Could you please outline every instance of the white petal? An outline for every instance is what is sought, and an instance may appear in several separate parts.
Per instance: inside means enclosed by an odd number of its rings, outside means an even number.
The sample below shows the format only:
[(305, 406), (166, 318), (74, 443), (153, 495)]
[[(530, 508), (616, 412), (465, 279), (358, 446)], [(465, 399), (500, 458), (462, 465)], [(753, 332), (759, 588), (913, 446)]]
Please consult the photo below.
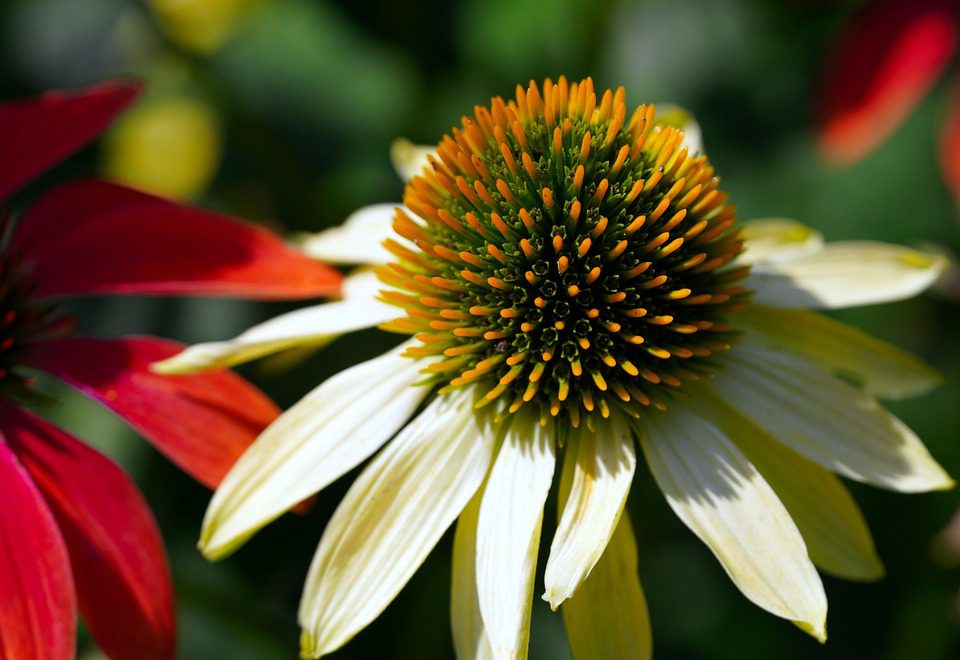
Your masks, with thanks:
[(514, 415), (489, 477), (481, 503), (477, 533), (477, 582), (480, 611), (495, 656), (499, 658), (525, 658), (528, 646), (533, 583), (537, 559), (544, 504), (551, 485), (555, 463), (553, 426), (542, 428), (536, 420), (523, 415)]
[(893, 490), (912, 492), (945, 489), (953, 486), (953, 481), (933, 459), (922, 443), (913, 432), (870, 397), (816, 367), (777, 351), (741, 344), (722, 356), (724, 366), (714, 377), (714, 388), (731, 405), (778, 440), (803, 456), (833, 471), (854, 479)]
[(835, 576), (857, 580), (875, 580), (883, 576), (883, 566), (877, 555), (871, 534), (862, 514), (846, 487), (829, 471), (795, 453), (731, 408), (712, 388), (702, 387), (690, 392), (696, 401), (697, 412), (722, 429), (749, 459), (778, 495), (803, 536), (810, 558), (821, 569)]
[(778, 309), (752, 304), (737, 316), (737, 322), (750, 331), (743, 340), (787, 351), (814, 362), (817, 366), (862, 385), (867, 393), (884, 398), (898, 399), (921, 394), (940, 384), (943, 380), (938, 372), (915, 357), (886, 342), (876, 339), (856, 328), (839, 322), (817, 313), (803, 310)]
[(380, 282), (372, 271), (361, 271), (344, 279), (344, 299), (304, 308), (284, 314), (252, 327), (232, 340), (194, 344), (175, 356), (153, 364), (151, 368), (158, 373), (179, 374), (233, 366), (287, 349), (299, 347), (319, 347), (343, 334), (378, 325), (397, 318), (398, 309), (374, 298), (377, 291), (388, 287)]
[(755, 290), (754, 302), (779, 307), (812, 308), (838, 308), (893, 301), (911, 297), (928, 288), (944, 270), (947, 262), (942, 256), (925, 253), (905, 247), (875, 242), (832, 242), (816, 253), (800, 256), (783, 263), (766, 262), (755, 264), (744, 285)]
[(823, 238), (820, 233), (798, 222), (783, 218), (767, 218), (748, 221), (742, 224), (741, 230), (745, 243), (745, 251), (737, 259), (736, 264), (752, 264), (760, 262), (778, 263), (790, 260), (797, 257), (817, 252), (824, 246)]
[(586, 429), (572, 431), (567, 445), (564, 471), (572, 474), (569, 495), (565, 497), (561, 517), (552, 544), (544, 578), (546, 591), (543, 597), (554, 610), (580, 586), (600, 558), (617, 524), (630, 489), (636, 465), (636, 452), (631, 430), (621, 419), (599, 423), (596, 433)]
[(771, 613), (790, 620), (822, 641), (825, 637), (826, 599), (820, 579), (807, 554), (803, 539), (780, 500), (752, 464), (718, 428), (693, 414), (678, 402), (672, 402), (667, 413), (647, 415), (642, 422), (648, 433), (641, 437), (643, 449), (655, 479), (674, 512), (713, 552), (737, 587), (753, 602)]
[(343, 300), (348, 301), (358, 301), (376, 298), (381, 291), (390, 287), (381, 280), (373, 267), (365, 266), (354, 269), (343, 279), (340, 292)]
[(486, 660), (494, 657), (479, 609), (476, 574), (476, 549), (477, 527), (480, 504), (483, 492), (482, 486), (459, 517), (454, 538), (452, 565), (451, 598), (451, 626), (455, 650), (458, 660)]
[(627, 660), (649, 660), (652, 654), (652, 636), (646, 600), (638, 576), (637, 548), (629, 517), (623, 514), (601, 558), (585, 581), (571, 598), (563, 603), (561, 610), (573, 657), (577, 660), (590, 660), (596, 658), (615, 658)]
[(239, 459), (216, 492), (205, 517), (200, 546), (208, 557), (217, 558), (232, 552), (256, 531), (298, 503), (326, 486), (370, 456), (408, 420), (428, 392), (428, 388), (414, 385), (422, 376), (420, 362), (400, 355), (407, 345), (402, 345), (381, 356), (350, 368), (325, 381), (271, 424)]
[(423, 169), (429, 165), (428, 156), (436, 152), (436, 147), (417, 145), (405, 139), (399, 139), (392, 142), (390, 154), (392, 163), (396, 171), (405, 182), (422, 173)]
[(299, 613), (300, 622), (304, 630), (301, 640), (303, 657), (317, 657), (337, 649), (378, 616), (403, 587), (480, 486), (488, 470), (495, 445), (494, 431), (473, 408), (474, 392), (468, 388), (437, 397), (423, 412), (397, 435), (356, 480), (330, 520), (310, 568)]
[(340, 225), (305, 237), (301, 243), (301, 249), (310, 256), (330, 263), (345, 264), (383, 264), (392, 261), (394, 257), (382, 244), (386, 238), (398, 238), (393, 229), (393, 222), (399, 203), (382, 203), (363, 207), (354, 212)]

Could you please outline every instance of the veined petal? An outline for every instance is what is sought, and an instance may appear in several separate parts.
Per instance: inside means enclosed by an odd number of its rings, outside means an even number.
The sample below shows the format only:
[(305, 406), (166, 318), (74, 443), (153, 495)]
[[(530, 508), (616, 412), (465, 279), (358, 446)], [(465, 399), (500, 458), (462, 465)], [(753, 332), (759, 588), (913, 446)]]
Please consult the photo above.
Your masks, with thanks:
[(489, 639), (480, 614), (477, 590), (476, 565), (477, 561), (476, 547), (479, 510), (484, 489), (482, 485), (459, 516), (454, 539), (452, 565), (451, 596), (451, 626), (455, 650), (458, 660), (490, 660), (494, 658)]
[(817, 252), (824, 246), (822, 234), (798, 222), (783, 218), (765, 218), (744, 222), (741, 227), (741, 233), (745, 241), (745, 250), (736, 260), (735, 264), (753, 264), (763, 262), (775, 263), (787, 261), (797, 257)]
[(715, 374), (713, 385), (728, 403), (779, 441), (803, 456), (833, 471), (856, 480), (897, 491), (916, 492), (951, 488), (955, 483), (934, 460), (914, 433), (872, 398), (816, 367), (777, 351), (748, 345), (739, 345), (723, 356), (723, 368)]
[(266, 229), (205, 210), (183, 205), (107, 182), (90, 180), (66, 183), (43, 196), (25, 212), (13, 236), (10, 249), (24, 255), (38, 296), (55, 296), (112, 293), (136, 293), (152, 295), (201, 295), (272, 299), (306, 298), (337, 294), (341, 278), (339, 273), (288, 245)]
[(307, 577), (299, 618), (304, 631), (301, 640), (303, 657), (318, 657), (339, 648), (381, 613), (395, 597), (483, 482), (493, 455), (496, 438), (489, 422), (473, 408), (474, 393), (471, 387), (436, 397), (414, 421), (410, 422), (357, 479), (334, 514), (325, 531)]
[(753, 465), (717, 427), (695, 415), (679, 402), (671, 402), (669, 412), (645, 416), (643, 423), (646, 433), (641, 436), (643, 450), (656, 481), (674, 512), (711, 550), (735, 584), (751, 601), (773, 614), (790, 620), (821, 641), (826, 639), (825, 622), (827, 604), (821, 581), (807, 554), (803, 539), (780, 500)]
[(801, 310), (791, 310), (752, 305), (737, 315), (737, 321), (750, 331), (743, 340), (790, 352), (811, 361), (823, 369), (861, 383), (867, 393), (883, 398), (899, 399), (921, 394), (940, 384), (943, 378), (937, 371), (917, 358), (888, 343), (872, 337), (860, 330), (817, 313)]
[(518, 414), (512, 419), (487, 482), (481, 503), (477, 531), (477, 561), (476, 570), (479, 607), (494, 655), (499, 658), (527, 658), (533, 585), (543, 516), (543, 507), (553, 478), (555, 463), (555, 442), (552, 425), (543, 428), (532, 416)]
[(205, 517), (200, 544), (205, 556), (219, 559), (233, 551), (255, 532), (300, 502), (328, 485), (371, 455), (407, 421), (428, 393), (428, 388), (413, 385), (422, 377), (418, 361), (401, 356), (404, 344), (381, 356), (354, 366), (328, 379), (283, 414), (266, 429), (235, 465), (214, 495)]
[(102, 83), (75, 91), (51, 91), (35, 98), (0, 104), (0, 152), (10, 155), (0, 160), (0, 202), (4, 201), (18, 188), (79, 149), (102, 132), (117, 115), (133, 102), (139, 93), (142, 85), (134, 81), (117, 80)]
[(150, 365), (183, 349), (180, 343), (151, 337), (127, 337), (114, 340), (83, 338), (66, 338), (41, 344), (31, 357), (31, 364), (56, 376), (99, 403), (128, 423), (155, 447), (183, 470), (208, 487), (215, 488), (236, 460), (264, 428), (278, 416), (279, 410), (273, 402), (251, 384), (236, 374), (221, 370), (200, 374), (170, 377), (152, 373)]
[(652, 637), (647, 605), (638, 575), (637, 546), (628, 515), (623, 515), (598, 562), (574, 595), (564, 603), (561, 609), (569, 643), (575, 660), (588, 660), (596, 658), (617, 658), (627, 660), (649, 660), (652, 655)]
[(0, 631), (0, 657), (21, 660), (70, 660), (75, 656), (76, 633), (76, 605), (72, 575), (66, 548), (54, 518), (24, 467), (19, 463), (7, 444), (0, 437), (0, 481), (3, 485), (3, 504), (0, 508)]
[(776, 492), (803, 536), (810, 558), (820, 568), (830, 574), (848, 579), (869, 581), (881, 578), (884, 570), (875, 548), (869, 529), (855, 501), (840, 480), (827, 470), (804, 458), (779, 442), (726, 404), (708, 385), (690, 393), (696, 398), (698, 411), (730, 437)]
[(106, 654), (119, 660), (151, 659), (158, 660), (173, 659), (175, 651), (175, 622), (172, 586), (161, 536), (149, 508), (130, 478), (112, 461), (61, 430), (26, 412), (3, 406), (2, 422), (6, 438), (44, 497), (57, 522), (68, 550), (81, 614), (91, 633)]
[(393, 166), (405, 183), (415, 176), (421, 173), (423, 169), (429, 165), (428, 156), (436, 153), (436, 146), (417, 145), (405, 139), (396, 139), (391, 146), (390, 155)]
[(900, 123), (934, 84), (942, 71), (949, 63), (957, 42), (956, 6), (954, 0), (884, 0), (870, 4), (842, 35), (828, 64), (820, 98), (821, 131), (820, 146), (826, 156), (841, 163), (852, 163), (865, 155), (882, 142)]
[(400, 204), (383, 203), (363, 207), (349, 215), (341, 225), (308, 236), (301, 242), (301, 249), (311, 257), (332, 263), (351, 264), (383, 264), (391, 261), (395, 258), (382, 244), (386, 238), (398, 238), (392, 227), (396, 212)]
[(571, 471), (571, 481), (551, 548), (544, 579), (546, 591), (543, 597), (555, 611), (559, 605), (573, 594), (594, 568), (616, 527), (628, 495), (636, 466), (636, 453), (632, 431), (622, 419), (601, 422), (595, 432), (585, 429), (573, 431), (569, 437), (565, 458), (564, 473)]
[(756, 263), (743, 285), (755, 289), (754, 302), (777, 307), (812, 308), (837, 308), (893, 301), (911, 297), (921, 292), (931, 285), (944, 270), (947, 263), (944, 257), (890, 244), (866, 241), (829, 243), (817, 252), (797, 257), (787, 262), (779, 263)]
[(167, 374), (183, 374), (215, 368), (233, 366), (284, 350), (304, 346), (319, 347), (343, 334), (374, 326), (398, 317), (397, 308), (375, 299), (376, 291), (384, 287), (372, 271), (361, 271), (344, 279), (344, 299), (304, 308), (280, 315), (247, 330), (232, 340), (194, 344), (181, 353), (153, 365), (155, 372)]

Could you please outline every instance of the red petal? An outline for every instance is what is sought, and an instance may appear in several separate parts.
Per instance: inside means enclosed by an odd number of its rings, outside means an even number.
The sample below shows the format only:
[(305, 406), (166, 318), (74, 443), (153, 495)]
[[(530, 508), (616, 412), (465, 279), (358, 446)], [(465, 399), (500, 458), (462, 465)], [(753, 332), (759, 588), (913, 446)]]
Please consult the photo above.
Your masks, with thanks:
[(940, 141), (940, 153), (941, 169), (948, 185), (951, 189), (956, 199), (960, 201), (960, 74), (953, 81), (947, 116), (943, 128)]
[(3, 492), (3, 502), (0, 506), (0, 658), (22, 660), (68, 660), (74, 656), (76, 633), (76, 609), (73, 581), (66, 549), (57, 524), (29, 476), (4, 441), (0, 438), (0, 482)]
[(32, 359), (32, 364), (59, 377), (100, 403), (128, 422), (159, 450), (186, 472), (209, 487), (215, 488), (242, 452), (279, 413), (277, 406), (250, 383), (230, 371), (220, 370), (181, 376), (159, 375), (148, 370), (151, 363), (169, 357), (183, 349), (181, 344), (167, 340), (145, 337), (128, 337), (117, 340), (71, 338), (43, 344)]
[(957, 41), (957, 5), (955, 0), (887, 0), (872, 4), (843, 34), (829, 62), (820, 94), (821, 131), (819, 145), (826, 156), (841, 163), (852, 163), (876, 147), (897, 127), (933, 84), (950, 59)]
[(107, 458), (61, 430), (28, 413), (4, 406), (2, 423), (8, 441), (44, 496), (58, 523), (69, 552), (81, 613), (94, 638), (109, 657), (121, 660), (167, 660), (173, 658), (175, 647), (175, 624), (172, 588), (162, 540), (151, 513), (134, 484), (122, 470)]
[(130, 104), (140, 91), (140, 85), (127, 81), (112, 81), (72, 92), (54, 91), (32, 99), (0, 104), (0, 174), (0, 203), (22, 185), (82, 147), (104, 130), (114, 117)]
[(27, 211), (15, 233), (12, 249), (20, 251), (33, 266), (38, 295), (84, 294), (114, 292), (156, 294), (222, 295), (266, 299), (314, 297), (338, 293), (341, 276), (338, 272), (300, 253), (266, 229), (102, 181), (80, 181), (63, 185), (46, 195)]

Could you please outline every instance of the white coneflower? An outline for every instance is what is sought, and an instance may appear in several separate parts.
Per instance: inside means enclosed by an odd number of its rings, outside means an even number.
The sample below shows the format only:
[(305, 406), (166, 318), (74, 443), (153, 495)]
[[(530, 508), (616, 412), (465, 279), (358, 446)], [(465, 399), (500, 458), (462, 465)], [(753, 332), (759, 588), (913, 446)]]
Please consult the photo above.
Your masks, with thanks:
[[(304, 656), (317, 657), (342, 646), (389, 604), (455, 519), (452, 621), (458, 657), (525, 657), (544, 502), (556, 476), (562, 504), (545, 571), (545, 600), (562, 611), (575, 657), (648, 657), (651, 645), (645, 601), (636, 571), (636, 544), (624, 509), (640, 448), (657, 483), (678, 516), (710, 548), (741, 592), (758, 605), (824, 640), (826, 600), (816, 567), (850, 579), (873, 579), (883, 573), (868, 530), (848, 491), (832, 473), (903, 492), (947, 488), (953, 484), (912, 432), (871, 397), (913, 395), (937, 382), (933, 371), (889, 345), (802, 308), (832, 308), (904, 298), (925, 289), (943, 268), (939, 258), (878, 242), (824, 245), (816, 233), (786, 219), (738, 226), (706, 156), (691, 152), (682, 130), (657, 122), (649, 104), (628, 116), (622, 89), (597, 99), (590, 80), (570, 83), (519, 86), (514, 101), (495, 98), (442, 140), (406, 188), (403, 208), (375, 206), (309, 241), (307, 248), (328, 258), (386, 264), (353, 278), (343, 300), (279, 317), (228, 342), (196, 346), (159, 367), (179, 371), (223, 365), (372, 325), (414, 336), (400, 347), (328, 379), (275, 422), (241, 459), (214, 496), (200, 542), (207, 557), (223, 557), (264, 525), (382, 449), (357, 479), (327, 526), (308, 576), (300, 612)], [(856, 375), (865, 387), (857, 389), (830, 372)]]

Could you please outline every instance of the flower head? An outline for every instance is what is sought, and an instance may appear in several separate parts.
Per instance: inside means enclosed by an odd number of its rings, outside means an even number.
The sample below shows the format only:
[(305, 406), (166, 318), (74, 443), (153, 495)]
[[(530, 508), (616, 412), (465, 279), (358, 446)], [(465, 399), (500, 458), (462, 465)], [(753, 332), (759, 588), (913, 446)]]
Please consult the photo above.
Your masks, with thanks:
[(423, 345), (407, 353), (433, 360), (428, 368), (438, 384), (456, 387), (477, 383), (489, 403), (504, 397), (512, 414), (529, 402), (542, 414), (562, 418), (579, 427), (581, 416), (609, 417), (613, 406), (636, 418), (647, 404), (665, 406), (663, 388), (675, 388), (707, 369), (712, 355), (729, 347), (733, 339), (727, 317), (742, 305), (744, 268), (726, 268), (742, 249), (732, 211), (705, 156), (690, 154), (679, 129), (654, 124), (654, 106), (641, 106), (628, 118), (623, 89), (598, 101), (589, 81), (568, 85), (562, 78), (559, 84), (521, 90), (509, 106), (499, 97), (440, 142), (431, 166), (410, 181), (403, 202), (421, 221), (398, 209), (394, 231), (416, 245), (415, 251), (391, 239), (385, 244), (397, 260), (378, 271), (382, 280), (400, 291), (385, 291), (384, 299), (407, 310), (407, 315), (383, 328), (414, 333)]
[[(29, 410), (39, 390), (34, 373), (41, 370), (59, 378), (120, 416), (189, 474), (214, 488), (233, 462), (278, 412), (274, 404), (249, 383), (224, 370), (178, 378), (158, 376), (147, 366), (182, 349), (176, 342), (142, 336), (108, 340), (72, 337), (75, 322), (56, 305), (61, 296), (112, 293), (235, 295), (258, 298), (293, 298), (336, 293), (339, 277), (335, 272), (288, 247), (264, 230), (102, 181), (69, 182), (45, 194), (22, 213), (6, 210), (0, 257), (0, 480), (5, 495), (0, 517), (0, 655), (5, 658), (70, 658), (75, 654), (77, 609), (100, 647), (112, 658), (172, 658), (175, 651), (175, 624), (170, 576), (159, 532), (145, 501), (127, 475), (111, 460)], [(0, 202), (5, 203), (18, 188), (95, 137), (138, 95), (139, 85), (113, 81), (71, 93), (55, 92), (33, 99), (0, 105)]]
[[(308, 576), (300, 611), (303, 655), (316, 658), (343, 645), (387, 606), (455, 519), (451, 616), (458, 657), (523, 657), (526, 653), (534, 578), (547, 494), (558, 476), (560, 509), (544, 575), (544, 599), (561, 610), (575, 657), (650, 656), (651, 637), (629, 516), (622, 516), (640, 452), (676, 515), (708, 546), (747, 598), (823, 640), (827, 601), (816, 569), (854, 579), (875, 579), (883, 572), (866, 524), (845, 487), (832, 473), (904, 492), (948, 488), (953, 484), (912, 432), (872, 398), (916, 394), (937, 383), (936, 375), (919, 361), (852, 328), (799, 308), (827, 308), (894, 300), (923, 291), (943, 269), (941, 259), (905, 248), (868, 242), (825, 245), (817, 233), (789, 220), (754, 221), (738, 228), (706, 158), (684, 144), (685, 132), (658, 121), (650, 105), (627, 117), (622, 90), (595, 96), (591, 81), (561, 81), (518, 88), (515, 100), (479, 108), (414, 168), (400, 211), (385, 205), (363, 209), (341, 226), (305, 242), (311, 253), (377, 263), (380, 283), (366, 270), (349, 277), (343, 301), (281, 316), (226, 342), (195, 346), (157, 367), (171, 373), (229, 364), (293, 345), (325, 342), (340, 332), (373, 324), (414, 337), (378, 358), (354, 366), (325, 381), (271, 425), (237, 463), (213, 498), (200, 543), (210, 558), (229, 553), (267, 523), (383, 448), (358, 477), (326, 527)], [(422, 152), (401, 146), (399, 156)]]

